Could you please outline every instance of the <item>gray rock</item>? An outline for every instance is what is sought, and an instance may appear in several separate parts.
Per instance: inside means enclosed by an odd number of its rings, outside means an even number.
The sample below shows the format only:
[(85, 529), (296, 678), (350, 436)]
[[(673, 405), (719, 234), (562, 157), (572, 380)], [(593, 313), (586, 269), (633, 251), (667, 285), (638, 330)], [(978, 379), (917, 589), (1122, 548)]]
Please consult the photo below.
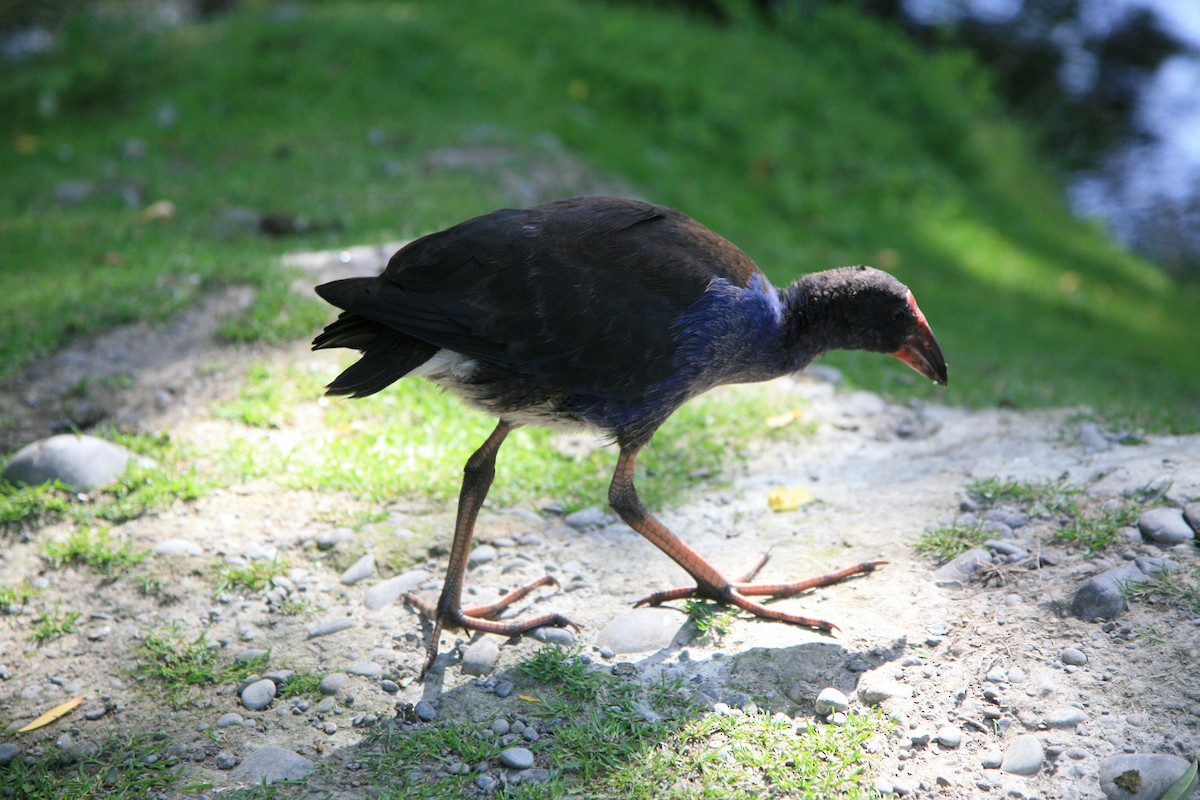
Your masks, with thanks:
[(864, 681), (858, 688), (857, 693), (860, 701), (868, 705), (878, 705), (891, 698), (910, 698), (915, 694), (912, 687), (896, 681), (872, 678), (868, 681)]
[(1128, 754), (1106, 758), (1099, 764), (1099, 776), (1100, 788), (1108, 800), (1159, 800), (1176, 780), (1180, 778), (1189, 765), (1188, 761), (1177, 756), (1165, 754)]
[(315, 542), (319, 550), (326, 551), (333, 549), (339, 544), (353, 540), (355, 536), (354, 531), (349, 528), (335, 528), (327, 531), (323, 531), (317, 534), (315, 538)]
[(465, 675), (482, 676), (490, 674), (494, 668), (500, 655), (499, 644), (494, 636), (485, 636), (465, 647), (462, 658), (462, 670)]
[(324, 695), (334, 695), (343, 690), (349, 684), (349, 677), (346, 673), (338, 672), (326, 674), (319, 683), (319, 691)]
[(493, 692), (496, 696), (502, 699), (510, 696), (515, 689), (515, 687), (513, 683), (509, 681), (500, 681), (494, 687)]
[(1038, 773), (1045, 756), (1045, 751), (1039, 738), (1032, 734), (1023, 734), (1018, 736), (1006, 750), (1000, 765), (1001, 770), (1008, 773), (1020, 775), (1032, 775)]
[(239, 714), (235, 713), (227, 713), (220, 717), (214, 725), (219, 729), (233, 727), (242, 725), (244, 721), (243, 717)]
[(416, 703), (414, 707), (414, 712), (418, 719), (422, 721), (427, 722), (434, 720), (437, 716), (437, 712), (433, 705), (428, 700), (421, 700)]
[(1089, 453), (1096, 453), (1111, 449), (1114, 445), (1095, 423), (1088, 422), (1081, 425), (1080, 430), (1080, 445), (1084, 452)]
[(346, 671), (348, 674), (371, 678), (376, 678), (382, 675), (383, 670), (380, 665), (373, 662), (355, 662), (347, 666)]
[(228, 751), (220, 751), (215, 758), (216, 767), (220, 770), (229, 770), (236, 766), (237, 762), (236, 756), (232, 753)]
[(1185, 505), (1183, 511), (1184, 519), (1195, 532), (1200, 533), (1200, 502), (1193, 502)]
[(241, 782), (248, 785), (273, 784), (277, 782), (296, 781), (305, 780), (317, 767), (312, 761), (284, 748), (270, 746), (261, 748), (250, 754), (232, 774)]
[(533, 766), (534, 760), (532, 752), (526, 748), (520, 747), (513, 747), (503, 750), (499, 755), (499, 760), (502, 765), (512, 769), (523, 770), (528, 769)]
[(1022, 527), (1028, 524), (1030, 519), (1028, 514), (1021, 512), (1016, 512), (1000, 509), (990, 509), (984, 515), (984, 519), (999, 521), (1013, 529)]
[(935, 571), (933, 578), (935, 585), (942, 587), (962, 587), (968, 583), (972, 575), (982, 567), (993, 563), (992, 556), (988, 550), (981, 548), (973, 548), (959, 555)]
[(1054, 709), (1046, 715), (1044, 721), (1047, 726), (1051, 728), (1074, 728), (1086, 720), (1086, 714), (1083, 710), (1069, 706)]
[(203, 550), (197, 543), (183, 539), (167, 539), (157, 544), (154, 549), (154, 555), (162, 557), (189, 556), (199, 556), (203, 555)]
[(815, 712), (819, 715), (827, 715), (835, 712), (844, 711), (849, 707), (849, 701), (845, 694), (833, 687), (826, 687), (821, 690), (817, 696), (815, 702)]
[(1127, 609), (1127, 602), (1121, 588), (1124, 583), (1146, 580), (1146, 575), (1134, 564), (1125, 563), (1090, 578), (1078, 589), (1072, 603), (1072, 615), (1087, 621), (1108, 620), (1116, 618)]
[(473, 568), (493, 561), (497, 556), (497, 552), (496, 548), (488, 544), (482, 544), (472, 549), (468, 556), (468, 566)]
[(374, 573), (375, 563), (373, 554), (368, 553), (360, 558), (352, 565), (342, 573), (339, 579), (342, 584), (347, 585), (353, 585), (371, 576)]
[(489, 725), (489, 729), (497, 736), (503, 736), (509, 733), (511, 727), (509, 722), (502, 718), (498, 718)]
[(1138, 528), (1145, 537), (1157, 543), (1168, 546), (1189, 542), (1195, 539), (1195, 532), (1185, 519), (1182, 509), (1161, 507), (1148, 510), (1141, 515), (1138, 522)]
[(960, 729), (954, 726), (947, 725), (938, 729), (937, 734), (937, 740), (940, 745), (949, 749), (955, 749), (961, 744), (962, 738), (962, 733)]
[(251, 710), (260, 710), (266, 708), (274, 698), (277, 690), (274, 682), (268, 679), (262, 679), (252, 683), (244, 688), (241, 695), (241, 701), (244, 707)]
[(530, 634), (531, 638), (544, 643), (551, 644), (556, 644), (565, 647), (570, 648), (575, 646), (575, 637), (573, 632), (569, 628), (545, 626), (536, 629)]
[(352, 619), (344, 617), (322, 622), (315, 626), (308, 631), (307, 638), (311, 639), (336, 633), (356, 626), (357, 623)]
[(370, 587), (364, 595), (364, 605), (371, 610), (379, 610), (399, 600), (404, 594), (415, 590), (431, 576), (426, 570), (416, 569), (380, 582)]
[(268, 655), (269, 651), (258, 648), (251, 648), (238, 652), (234, 658), (235, 662), (244, 664), (251, 662)]
[(569, 514), (563, 520), (565, 524), (577, 530), (585, 530), (605, 525), (608, 521), (608, 517), (603, 510), (596, 506), (592, 506)]
[(67, 434), (60, 434), (28, 444), (15, 454), (3, 471), (3, 478), (13, 483), (35, 485), (57, 479), (75, 491), (85, 491), (113, 484), (124, 472), (132, 459), (146, 465), (153, 465), (153, 461), (137, 456), (125, 448), (94, 436)]
[(1060, 658), (1063, 664), (1074, 666), (1082, 666), (1088, 664), (1088, 658), (1079, 648), (1069, 647), (1061, 651)]
[(995, 750), (990, 750), (983, 753), (981, 757), (981, 766), (985, 769), (998, 769), (1003, 762), (1004, 754)]
[(676, 610), (664, 607), (644, 607), (632, 609), (614, 619), (597, 635), (596, 645), (610, 649), (615, 655), (659, 650), (672, 644), (687, 622), (686, 617)]
[(22, 751), (20, 747), (10, 743), (0, 743), (0, 767), (6, 766), (13, 761), (16, 757), (20, 755)]

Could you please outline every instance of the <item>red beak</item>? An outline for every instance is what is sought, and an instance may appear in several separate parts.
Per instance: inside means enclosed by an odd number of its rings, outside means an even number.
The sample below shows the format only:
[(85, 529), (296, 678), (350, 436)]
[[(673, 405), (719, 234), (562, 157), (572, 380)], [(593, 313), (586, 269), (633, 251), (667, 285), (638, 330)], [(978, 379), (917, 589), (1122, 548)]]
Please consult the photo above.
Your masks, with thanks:
[(948, 382), (947, 365), (936, 339), (924, 315), (920, 310), (911, 292), (908, 296), (909, 305), (916, 317), (920, 329), (905, 341), (901, 348), (891, 354), (937, 385), (945, 386)]

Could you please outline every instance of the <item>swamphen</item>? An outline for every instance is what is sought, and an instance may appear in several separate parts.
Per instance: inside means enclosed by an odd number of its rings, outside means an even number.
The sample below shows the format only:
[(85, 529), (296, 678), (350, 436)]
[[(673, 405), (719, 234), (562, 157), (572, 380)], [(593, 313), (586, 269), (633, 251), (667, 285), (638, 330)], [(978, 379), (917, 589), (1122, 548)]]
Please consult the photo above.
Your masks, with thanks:
[(692, 595), (732, 604), (756, 616), (828, 630), (834, 626), (822, 620), (784, 613), (751, 600), (751, 596), (786, 596), (872, 570), (883, 562), (866, 562), (805, 581), (771, 585), (749, 583), (758, 567), (733, 582), (671, 532), (640, 503), (633, 480), (637, 456), (663, 422), (688, 399), (721, 384), (762, 381), (800, 370), (818, 355), (840, 348), (892, 354), (938, 385), (947, 383), (947, 368), (936, 339), (910, 291), (890, 274), (861, 265), (808, 274), (784, 289), (775, 289), (746, 253), (679, 211), (641, 201), (587, 196), (518, 210), (498, 210), (413, 241), (394, 254), (381, 276), (333, 281), (316, 287), (317, 294), (344, 312), (315, 339), (313, 349), (344, 347), (361, 351), (361, 358), (327, 386), (329, 394), (363, 397), (409, 375), (424, 376), (499, 419), (497, 427), (466, 463), (446, 579), (436, 607), (411, 594), (405, 599), (434, 622), (422, 677), (436, 658), (442, 625), (514, 636), (542, 626), (575, 626), (561, 614), (549, 614), (522, 622), (491, 619), (536, 587), (555, 582), (548, 575), (488, 605), (462, 608), (461, 594), (475, 521), (493, 479), (497, 452), (508, 433), (520, 425), (589, 426), (605, 432), (620, 446), (608, 498), (620, 518), (666, 553), (694, 579), (697, 586), (654, 593), (640, 602), (653, 604)]

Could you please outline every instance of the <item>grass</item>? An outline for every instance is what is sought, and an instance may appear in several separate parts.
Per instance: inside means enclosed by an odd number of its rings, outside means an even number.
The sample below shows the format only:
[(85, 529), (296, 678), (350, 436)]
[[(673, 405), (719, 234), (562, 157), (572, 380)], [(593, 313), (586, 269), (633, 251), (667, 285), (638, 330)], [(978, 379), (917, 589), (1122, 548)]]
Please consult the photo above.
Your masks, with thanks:
[(128, 541), (117, 543), (111, 540), (109, 528), (103, 527), (94, 530), (86, 525), (71, 532), (66, 540), (48, 542), (41, 553), (55, 570), (74, 564), (82, 564), (106, 576), (117, 576), (148, 558), (150, 552), (135, 549)]
[[(1070, 485), (1062, 480), (1034, 482), (1015, 481), (993, 477), (973, 481), (965, 490), (978, 503), (980, 514), (995, 507), (1020, 510), (1034, 517), (1053, 518), (1057, 524), (1051, 536), (1051, 542), (1084, 548), (1089, 556), (1098, 553), (1121, 539), (1122, 530), (1134, 524), (1145, 510), (1159, 504), (1169, 487), (1145, 488), (1131, 495), (1100, 504), (1089, 501), (1082, 488)], [(983, 523), (957, 524), (929, 529), (920, 536), (914, 546), (915, 551), (941, 564), (967, 550), (981, 544), (993, 535)]]
[(273, 579), (282, 575), (287, 571), (288, 566), (286, 562), (277, 558), (269, 560), (254, 560), (242, 565), (227, 564), (219, 566), (216, 571), (217, 581), (214, 597), (238, 589), (244, 589), (253, 592), (259, 592), (271, 586)]
[(1146, 581), (1130, 582), (1123, 584), (1122, 589), (1127, 598), (1178, 608), (1191, 614), (1200, 613), (1200, 565), (1190, 563), (1175, 570), (1160, 572)]
[(690, 621), (695, 628), (698, 636), (702, 640), (720, 640), (729, 630), (737, 616), (737, 610), (721, 604), (701, 599), (687, 599), (684, 604), (684, 611)]
[[(746, 19), (723, 27), (669, 10), (554, 0), (498, 11), (481, 3), (358, 2), (305, 4), (289, 19), (279, 19), (265, 2), (248, 2), (222, 17), (156, 32), (115, 19), (75, 15), (58, 50), (14, 66), (0, 91), (4, 107), (0, 244), (11, 256), (0, 269), (0, 374), (6, 374), (73, 337), (128, 320), (164, 318), (213, 288), (239, 282), (259, 288), (254, 308), (225, 327), (231, 339), (287, 339), (308, 333), (320, 314), (286, 293), (277, 263), (280, 250), (406, 238), (501, 205), (527, 203), (527, 188), (510, 177), (574, 153), (588, 172), (636, 181), (638, 191), (689, 212), (743, 246), (778, 283), (819, 267), (868, 261), (891, 269), (912, 286), (952, 362), (952, 387), (937, 398), (968, 405), (1088, 405), (1105, 418), (1135, 420), (1153, 430), (1200, 430), (1200, 380), (1190, 360), (1199, 343), (1200, 288), (1173, 283), (1156, 269), (1108, 244), (1100, 230), (1071, 219), (1031, 137), (1007, 120), (981, 69), (963, 52), (924, 52), (886, 24), (839, 3), (801, 5), (776, 15), (769, 27)], [(933, 390), (884, 359), (849, 353), (831, 358), (856, 384), (904, 396), (934, 397)], [(302, 216), (322, 224), (282, 242), (239, 224), (245, 209)], [(160, 199), (174, 202), (175, 214), (150, 218), (141, 211)], [(456, 147), (464, 159), (429, 159), (430, 151)], [(84, 193), (69, 200), (66, 181), (83, 181)]]
[(324, 673), (304, 673), (291, 676), (280, 690), (279, 697), (286, 699), (303, 696), (318, 696), (320, 693), (319, 686), (325, 675)]
[[(535, 798), (616, 797), (631, 800), (703, 798), (873, 798), (862, 744), (871, 736), (890, 726), (880, 715), (852, 715), (843, 727), (818, 725), (799, 735), (790, 719), (758, 713), (704, 713), (684, 700), (682, 687), (667, 684), (646, 686), (612, 675), (557, 647), (546, 647), (519, 664), (518, 670), (534, 683), (521, 688), (525, 702), (519, 711), (536, 722), (541, 736), (532, 746), (539, 764), (552, 768), (549, 783), (526, 785), (502, 796)], [(386, 797), (462, 798), (475, 775), (437, 774), (425, 768), (459, 762), (467, 765), (496, 758), (501, 747), (493, 740), (476, 735), (479, 726), (454, 722), (393, 732), (379, 731), (370, 735), (364, 765)]]
[(148, 633), (136, 650), (138, 661), (133, 673), (139, 679), (152, 682), (160, 689), (170, 704), (177, 707), (185, 706), (202, 695), (201, 689), (218, 683), (240, 680), (263, 669), (266, 664), (266, 656), (259, 657), (222, 666), (216, 649), (207, 641), (204, 632), (189, 642), (178, 629), (172, 628)]
[(32, 598), (43, 591), (34, 587), (27, 578), (18, 585), (0, 585), (0, 609), (4, 609), (7, 614), (10, 606), (22, 607)]
[(43, 613), (38, 619), (28, 635), (29, 639), (39, 646), (64, 635), (76, 632), (75, 624), (83, 617), (82, 612), (74, 610), (63, 610), (56, 602), (55, 609), (51, 612)]
[(181, 781), (178, 756), (172, 748), (173, 738), (165, 732), (138, 733), (125, 738), (109, 738), (92, 751), (82, 749), (74, 753), (65, 753), (56, 748), (45, 748), (44, 754), (33, 756), (30, 763), (23, 757), (15, 759), (4, 768), (5, 786), (12, 788), (16, 796), (28, 800), (91, 800), (98, 797), (107, 800), (139, 800), (178, 788)]

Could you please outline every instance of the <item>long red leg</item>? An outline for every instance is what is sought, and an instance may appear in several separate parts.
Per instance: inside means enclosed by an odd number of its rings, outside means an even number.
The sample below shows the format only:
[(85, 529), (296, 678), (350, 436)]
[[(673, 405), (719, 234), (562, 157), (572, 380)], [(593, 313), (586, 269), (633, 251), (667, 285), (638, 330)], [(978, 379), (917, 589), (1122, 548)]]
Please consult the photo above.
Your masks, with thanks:
[(758, 617), (829, 631), (837, 627), (822, 619), (787, 613), (770, 608), (752, 600), (747, 596), (764, 596), (788, 597), (809, 589), (833, 584), (859, 574), (870, 572), (885, 563), (881, 561), (862, 562), (840, 570), (800, 581), (776, 584), (755, 584), (749, 583), (766, 562), (767, 554), (763, 555), (753, 567), (736, 581), (729, 581), (711, 563), (672, 533), (664, 524), (647, 511), (637, 495), (633, 480), (637, 457), (642, 445), (628, 446), (623, 443), (609, 491), (610, 504), (623, 521), (669, 556), (696, 581), (697, 586), (671, 589), (653, 593), (634, 605), (654, 605), (686, 597), (701, 597), (736, 606)]
[(503, 623), (489, 619), (536, 588), (556, 582), (548, 575), (513, 591), (494, 603), (463, 609), (461, 605), (461, 596), (475, 522), (494, 478), (497, 452), (507, 435), (515, 426), (501, 421), (488, 438), (466, 462), (457, 512), (454, 536), (442, 591), (435, 607), (410, 593), (405, 595), (405, 600), (434, 623), (425, 661), (420, 674), (422, 679), (436, 660), (442, 627), (461, 628), (510, 636), (519, 635), (542, 626), (576, 627), (569, 619), (559, 614), (548, 614), (524, 621)]

